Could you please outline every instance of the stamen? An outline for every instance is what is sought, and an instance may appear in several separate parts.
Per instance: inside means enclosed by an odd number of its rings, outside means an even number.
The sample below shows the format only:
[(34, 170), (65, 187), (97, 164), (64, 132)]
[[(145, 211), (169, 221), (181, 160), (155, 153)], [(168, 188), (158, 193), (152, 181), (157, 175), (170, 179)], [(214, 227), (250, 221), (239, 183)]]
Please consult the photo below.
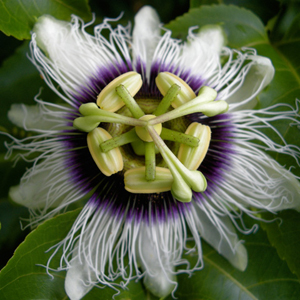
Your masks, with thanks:
[(179, 85), (175, 84), (173, 84), (168, 90), (166, 94), (159, 104), (157, 108), (154, 112), (153, 114), (156, 116), (162, 115), (162, 114), (166, 113), (169, 108), (171, 104), (175, 99), (176, 95), (177, 96), (181, 89)]
[(196, 137), (190, 134), (178, 132), (178, 131), (171, 130), (167, 128), (162, 128), (162, 131), (160, 135), (163, 140), (167, 140), (181, 143), (187, 145), (191, 147), (197, 147), (199, 143), (199, 139)]
[(132, 97), (134, 97), (141, 87), (143, 83), (141, 75), (135, 72), (128, 72), (116, 78), (105, 87), (98, 96), (97, 101), (98, 106), (104, 110), (114, 112), (123, 107), (125, 103), (123, 101), (119, 96), (116, 91), (116, 87), (120, 85), (124, 85), (129, 92)]
[(157, 117), (149, 121), (149, 125), (154, 125), (159, 123), (163, 123), (170, 120), (194, 113), (200, 113), (200, 112), (209, 117), (226, 112), (228, 109), (228, 105), (224, 100), (212, 101), (217, 97), (217, 92), (211, 88), (206, 86), (201, 88), (199, 95), (195, 98), (185, 103), (171, 111)]
[[(88, 103), (86, 104), (82, 104), (79, 110), (80, 112), (84, 112), (85, 116), (84, 117), (80, 117), (74, 120), (73, 125), (76, 128), (83, 131), (88, 132), (98, 126), (101, 122), (116, 123), (125, 124), (131, 126), (146, 126), (147, 122), (142, 120), (138, 120), (134, 118), (128, 117), (98, 108), (97, 105), (92, 105), (92, 103)], [(91, 130), (92, 124), (98, 124), (93, 128)], [(91, 118), (92, 115), (95, 118)]]
[(177, 76), (171, 73), (167, 72), (162, 72), (160, 73), (159, 73), (155, 80), (158, 88), (163, 96), (165, 96), (172, 85), (177, 84), (181, 89), (179, 93), (175, 99), (172, 103), (172, 105), (174, 108), (178, 107), (196, 97), (195, 93), (194, 92), (189, 85), (180, 78)]
[(132, 193), (159, 193), (163, 192), (170, 191), (173, 181), (173, 177), (169, 169), (158, 167), (155, 168), (156, 175), (155, 180), (151, 181), (146, 180), (145, 173), (145, 167), (139, 167), (126, 171), (124, 175), (125, 189)]
[(102, 143), (101, 143), (100, 147), (102, 152), (106, 153), (107, 152), (114, 148), (140, 140), (136, 133), (134, 128), (129, 131), (119, 136), (117, 136)]
[(155, 180), (156, 175), (155, 172), (156, 161), (155, 156), (155, 146), (154, 142), (146, 142), (145, 145), (145, 177), (147, 181), (151, 181)]
[(119, 85), (116, 89), (117, 94), (121, 97), (123, 101), (130, 111), (133, 117), (137, 119), (142, 118), (140, 117), (144, 116), (144, 112), (142, 110), (131, 95), (124, 85)]
[(211, 132), (210, 127), (194, 122), (186, 129), (186, 134), (191, 135), (198, 138), (199, 144), (197, 147), (192, 147), (186, 144), (181, 144), (178, 153), (177, 157), (183, 164), (186, 167), (190, 170), (197, 170), (202, 162), (207, 153), (211, 138)]
[(148, 131), (159, 150), (172, 175), (174, 180), (172, 186), (171, 191), (174, 197), (178, 200), (182, 202), (190, 202), (192, 198), (192, 193), (191, 189), (197, 192), (201, 192), (205, 190), (207, 185), (206, 179), (201, 172), (197, 171), (191, 171), (186, 168), (177, 158), (166, 145), (157, 133), (152, 126), (147, 126)]
[[(146, 142), (149, 142), (153, 141), (147, 130), (145, 125), (143, 123), (143, 126), (139, 126), (135, 127), (136, 132), (140, 139)], [(138, 120), (141, 120), (145, 122), (148, 121), (156, 117), (153, 115), (144, 115)], [(159, 134), (161, 133), (162, 129), (162, 125), (158, 123), (156, 123), (153, 127), (155, 131)]]
[(87, 142), (89, 150), (93, 159), (102, 173), (107, 176), (111, 176), (111, 175), (120, 171), (123, 169), (123, 159), (119, 148), (115, 148), (105, 153), (102, 152), (99, 146), (103, 141), (113, 138), (107, 131), (99, 127), (88, 133), (87, 138)]

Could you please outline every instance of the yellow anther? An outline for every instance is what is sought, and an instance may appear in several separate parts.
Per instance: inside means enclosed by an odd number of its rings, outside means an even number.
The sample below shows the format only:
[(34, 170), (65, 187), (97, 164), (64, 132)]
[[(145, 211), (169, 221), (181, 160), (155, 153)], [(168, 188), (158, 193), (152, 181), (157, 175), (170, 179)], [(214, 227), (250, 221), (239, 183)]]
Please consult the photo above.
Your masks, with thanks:
[[(136, 132), (140, 139), (146, 142), (151, 142), (153, 141), (146, 127), (144, 127), (136, 126), (135, 128)], [(160, 135), (160, 134), (162, 130), (162, 124), (160, 123), (153, 125), (154, 130)], [(147, 121), (148, 121), (156, 117), (155, 115), (145, 115), (138, 119), (140, 120)]]
[(197, 170), (200, 165), (205, 157), (210, 143), (211, 137), (211, 132), (210, 127), (194, 122), (188, 127), (185, 133), (193, 136), (199, 139), (199, 143), (197, 147), (192, 147), (184, 144), (180, 144), (180, 147), (178, 153), (178, 158), (183, 164), (185, 166), (190, 170)]
[(169, 169), (158, 167), (155, 168), (156, 173), (155, 180), (149, 182), (145, 177), (145, 167), (138, 167), (140, 168), (135, 168), (127, 171), (124, 175), (125, 189), (132, 193), (159, 193), (171, 190), (171, 187), (173, 182), (173, 178), (171, 173)]
[(89, 150), (93, 159), (100, 170), (104, 175), (109, 176), (122, 170), (123, 168), (123, 161), (121, 153), (119, 148), (115, 148), (107, 152), (102, 152), (100, 148), (100, 144), (105, 141), (112, 138), (112, 137), (107, 131), (99, 127), (88, 133), (87, 138), (87, 142)]
[(162, 95), (165, 96), (168, 91), (171, 87), (171, 86), (175, 84), (179, 86), (181, 88), (178, 94), (175, 98), (173, 102), (171, 104), (174, 108), (178, 107), (196, 97), (196, 95), (189, 85), (180, 78), (177, 76), (171, 73), (167, 72), (160, 72), (156, 78), (156, 84)]
[(125, 105), (123, 101), (116, 91), (116, 87), (121, 86), (119, 85), (124, 85), (133, 98), (141, 87), (143, 83), (141, 75), (135, 72), (128, 72), (116, 78), (105, 87), (98, 96), (97, 100), (97, 104), (101, 109), (112, 112), (116, 111)]

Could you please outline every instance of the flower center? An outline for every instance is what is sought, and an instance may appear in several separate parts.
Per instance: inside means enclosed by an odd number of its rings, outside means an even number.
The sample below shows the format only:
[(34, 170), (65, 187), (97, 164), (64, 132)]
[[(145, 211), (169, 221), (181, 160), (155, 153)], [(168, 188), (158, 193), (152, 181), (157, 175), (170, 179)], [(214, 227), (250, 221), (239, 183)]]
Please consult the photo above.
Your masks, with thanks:
[[(125, 189), (132, 193), (158, 193), (170, 190), (176, 200), (183, 202), (189, 202), (192, 198), (192, 191), (203, 192), (207, 186), (205, 177), (198, 169), (208, 150), (211, 137), (211, 132), (209, 127), (196, 122), (183, 129), (175, 124), (180, 124), (179, 120), (192, 113), (201, 113), (210, 117), (227, 111), (228, 107), (227, 103), (221, 100), (215, 101), (217, 94), (215, 90), (205, 86), (201, 88), (197, 97), (189, 86), (181, 79), (173, 74), (166, 72), (160, 73), (156, 79), (156, 84), (163, 97), (149, 114), (133, 97), (142, 86), (141, 76), (135, 72), (127, 72), (114, 80), (102, 90), (97, 99), (97, 103), (82, 104), (79, 109), (82, 116), (74, 120), (73, 126), (82, 131), (87, 132), (87, 143), (90, 153), (101, 172), (108, 177), (123, 170), (124, 176)], [(121, 126), (122, 130), (112, 136), (112, 130), (105, 130), (102, 123)], [(129, 145), (140, 163), (136, 164), (134, 160), (128, 163), (132, 155), (127, 156), (124, 145)], [(169, 147), (170, 141), (173, 142), (174, 147)], [(124, 160), (126, 165), (124, 170)], [(157, 161), (162, 161), (158, 165)]]

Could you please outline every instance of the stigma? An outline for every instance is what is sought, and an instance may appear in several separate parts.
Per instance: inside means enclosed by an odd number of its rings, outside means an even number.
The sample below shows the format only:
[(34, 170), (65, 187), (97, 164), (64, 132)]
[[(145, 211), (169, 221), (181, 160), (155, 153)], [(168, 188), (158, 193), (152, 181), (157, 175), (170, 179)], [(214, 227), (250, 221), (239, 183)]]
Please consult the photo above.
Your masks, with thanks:
[(228, 104), (222, 100), (216, 100), (217, 94), (215, 90), (206, 86), (202, 87), (197, 96), (189, 85), (180, 78), (168, 72), (159, 73), (156, 79), (156, 84), (162, 96), (161, 100), (152, 105), (150, 110), (144, 103), (151, 102), (151, 99), (135, 99), (134, 97), (142, 86), (142, 80), (140, 74), (133, 72), (128, 72), (116, 78), (105, 87), (98, 96), (96, 103), (90, 103), (82, 104), (79, 109), (80, 116), (74, 120), (73, 125), (76, 129), (87, 133), (87, 146), (92, 157), (102, 174), (109, 176), (118, 173), (124, 177), (125, 189), (131, 193), (158, 193), (170, 191), (175, 199), (181, 202), (191, 202), (193, 192), (203, 192), (207, 187), (206, 177), (198, 170), (209, 148), (211, 137), (211, 131), (209, 127), (196, 122), (191, 123), (186, 116), (195, 113), (200, 113), (209, 117), (224, 113), (228, 110)]

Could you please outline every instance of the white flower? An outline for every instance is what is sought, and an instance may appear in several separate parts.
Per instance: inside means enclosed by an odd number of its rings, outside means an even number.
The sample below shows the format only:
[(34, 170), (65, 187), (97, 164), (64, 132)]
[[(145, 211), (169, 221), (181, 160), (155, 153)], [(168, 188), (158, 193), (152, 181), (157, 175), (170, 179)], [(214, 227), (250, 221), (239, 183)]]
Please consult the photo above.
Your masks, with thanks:
[[(186, 43), (171, 38), (171, 32), (166, 31), (162, 34), (158, 16), (152, 8), (144, 6), (136, 16), (134, 28), (118, 26), (113, 30), (108, 20), (95, 27), (95, 36), (88, 35), (81, 20), (74, 16), (71, 23), (56, 20), (49, 16), (42, 16), (35, 26), (31, 44), (32, 60), (47, 83), (65, 103), (54, 104), (36, 100), (38, 106), (13, 105), (9, 113), (11, 122), (37, 134), (22, 140), (14, 139), (9, 148), (9, 155), (14, 150), (22, 150), (24, 159), (37, 152), (32, 167), (24, 175), (19, 186), (11, 188), (10, 195), (16, 202), (31, 208), (33, 224), (52, 216), (76, 201), (84, 198), (88, 200), (66, 238), (54, 247), (55, 253), (62, 247), (63, 254), (59, 270), (67, 270), (65, 289), (71, 300), (80, 299), (97, 283), (116, 288), (115, 280), (120, 277), (125, 285), (134, 278), (144, 278), (145, 285), (155, 296), (164, 297), (176, 289), (176, 274), (183, 272), (190, 273), (203, 267), (200, 238), (204, 239), (239, 270), (245, 270), (247, 263), (247, 250), (237, 236), (235, 228), (245, 233), (252, 231), (239, 224), (243, 213), (256, 217), (257, 210), (275, 212), (282, 209), (299, 208), (300, 185), (297, 178), (265, 153), (271, 151), (291, 155), (298, 164), (299, 148), (288, 145), (272, 125), (272, 121), (284, 119), (299, 125), (296, 111), (289, 107), (279, 112), (272, 109), (253, 110), (257, 102), (256, 96), (273, 79), (274, 69), (269, 59), (257, 55), (253, 49), (238, 51), (224, 47), (225, 38), (219, 26), (209, 26), (197, 33), (191, 30)], [(163, 170), (156, 168), (157, 176), (147, 180), (136, 171), (128, 171), (129, 185), (134, 183), (131, 178), (136, 178), (137, 188), (141, 188), (141, 193), (129, 192), (124, 189), (124, 172), (141, 166), (153, 175), (150, 167), (144, 167), (144, 158), (135, 154), (134, 146), (116, 147), (118, 153), (98, 159), (101, 151), (97, 147), (112, 136), (117, 136), (127, 132), (129, 125), (146, 129), (141, 134), (138, 129), (130, 135), (152, 149), (144, 150), (153, 161), (153, 151), (162, 153)], [(205, 135), (203, 149), (178, 154), (190, 169), (178, 162), (176, 146), (170, 146), (170, 152), (159, 137), (160, 131), (154, 127), (155, 122), (161, 124), (175, 112), (179, 114), (180, 110), (186, 112), (178, 118), (186, 123), (196, 122), (196, 126), (186, 131), (199, 141)], [(121, 75), (132, 71), (141, 75), (141, 84), (130, 77), (124, 85), (129, 89), (132, 83), (136, 101), (130, 99), (136, 118), (128, 118), (127, 105), (114, 113), (115, 102), (110, 113), (104, 108), (112, 101), (123, 104), (117, 96), (100, 109), (95, 105), (99, 93), (115, 79), (118, 84), (126, 81)], [(166, 113), (159, 117), (137, 120), (148, 109), (154, 111), (162, 97), (175, 82), (181, 89), (171, 114)], [(191, 267), (182, 254), (195, 249), (198, 256), (198, 263)], [(283, 145), (277, 144), (259, 130), (265, 127), (282, 138)], [(217, 101), (207, 100), (213, 89), (206, 89), (203, 96), (196, 96), (203, 85), (212, 88), (218, 93)], [(116, 126), (104, 125), (99, 122), (112, 122), (121, 117), (125, 125)], [(193, 160), (183, 157), (187, 154), (204, 157), (194, 167)], [(194, 241), (194, 249), (187, 248), (188, 228)], [(157, 184), (163, 186), (163, 190), (156, 193), (147, 192), (148, 185), (157, 192)], [(170, 129), (185, 127), (180, 121), (171, 123)], [(73, 127), (87, 126), (89, 147), (86, 140), (87, 133)], [(102, 94), (115, 96), (114, 89), (106, 89)], [(100, 32), (110, 30), (109, 41)], [(191, 113), (188, 109), (194, 109), (193, 102), (201, 112)], [(109, 135), (98, 129), (99, 123)], [(154, 80), (160, 73), (163, 79)], [(203, 102), (211, 104), (204, 109)], [(111, 161), (117, 166), (110, 168)], [(203, 179), (202, 187), (197, 185)]]

